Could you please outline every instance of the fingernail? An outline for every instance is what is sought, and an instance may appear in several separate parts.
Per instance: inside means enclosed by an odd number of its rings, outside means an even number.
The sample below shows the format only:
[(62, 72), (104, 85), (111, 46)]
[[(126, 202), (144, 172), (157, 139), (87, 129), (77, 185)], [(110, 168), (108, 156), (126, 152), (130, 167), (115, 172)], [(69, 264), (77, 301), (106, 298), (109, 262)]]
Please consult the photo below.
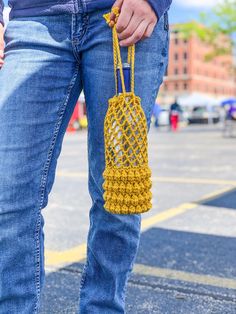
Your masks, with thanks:
[(114, 25), (114, 21), (111, 20), (109, 23), (109, 27), (111, 27), (111, 29)]

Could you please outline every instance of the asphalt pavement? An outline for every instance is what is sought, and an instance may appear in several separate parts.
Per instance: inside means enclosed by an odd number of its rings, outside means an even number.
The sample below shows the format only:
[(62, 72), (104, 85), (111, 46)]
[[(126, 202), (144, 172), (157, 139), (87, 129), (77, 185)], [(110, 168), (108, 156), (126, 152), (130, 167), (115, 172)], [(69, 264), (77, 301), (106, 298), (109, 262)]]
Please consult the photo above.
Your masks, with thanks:
[[(126, 314), (236, 314), (236, 154), (236, 138), (223, 138), (220, 126), (191, 126), (173, 134), (164, 129), (158, 130), (151, 126), (149, 134), (149, 158), (153, 176), (153, 209), (142, 216), (142, 233), (139, 251), (133, 272), (129, 281), (126, 300)], [(79, 284), (85, 258), (89, 211), (91, 204), (87, 184), (87, 131), (80, 131), (66, 134), (60, 158), (58, 163), (56, 179), (49, 200), (49, 204), (43, 211), (45, 222), (45, 244), (46, 280), (42, 300), (41, 314), (61, 313), (77, 314), (79, 291)]]

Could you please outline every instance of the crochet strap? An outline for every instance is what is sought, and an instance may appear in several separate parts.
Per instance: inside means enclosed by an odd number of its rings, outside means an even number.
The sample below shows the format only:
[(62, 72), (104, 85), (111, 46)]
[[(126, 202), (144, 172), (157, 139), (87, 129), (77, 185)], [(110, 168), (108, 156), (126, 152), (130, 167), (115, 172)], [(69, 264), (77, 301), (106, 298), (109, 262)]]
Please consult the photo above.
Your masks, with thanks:
[[(116, 90), (116, 94), (118, 94), (117, 87), (117, 72), (121, 73), (120, 74), (121, 79), (122, 91), (124, 93), (126, 93), (122, 61), (119, 43), (116, 27), (116, 23), (119, 15), (119, 9), (118, 7), (114, 7), (111, 12), (115, 14), (115, 22), (111, 21), (110, 17), (110, 13), (104, 14), (103, 16), (110, 27), (112, 27), (113, 43), (113, 53), (114, 67), (114, 71)], [(134, 83), (135, 85), (134, 78), (135, 54), (135, 46), (134, 44), (128, 47), (128, 54), (127, 63), (130, 64), (131, 68), (131, 92), (134, 93)], [(117, 68), (119, 68), (119, 71), (117, 71)]]

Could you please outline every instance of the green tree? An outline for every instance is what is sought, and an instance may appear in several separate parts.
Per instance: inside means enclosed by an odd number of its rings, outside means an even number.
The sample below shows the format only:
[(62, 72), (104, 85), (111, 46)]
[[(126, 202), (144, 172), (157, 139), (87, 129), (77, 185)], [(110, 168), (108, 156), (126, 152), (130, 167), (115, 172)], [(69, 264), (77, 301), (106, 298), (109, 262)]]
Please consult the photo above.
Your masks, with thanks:
[(211, 45), (213, 49), (206, 57), (208, 60), (220, 55), (232, 53), (232, 51), (236, 46), (236, 0), (223, 0), (216, 5), (211, 12), (207, 14), (203, 12), (200, 16), (200, 23), (195, 21), (189, 22), (183, 25), (177, 25), (177, 29), (183, 34), (183, 36), (188, 38), (195, 35), (201, 40)]

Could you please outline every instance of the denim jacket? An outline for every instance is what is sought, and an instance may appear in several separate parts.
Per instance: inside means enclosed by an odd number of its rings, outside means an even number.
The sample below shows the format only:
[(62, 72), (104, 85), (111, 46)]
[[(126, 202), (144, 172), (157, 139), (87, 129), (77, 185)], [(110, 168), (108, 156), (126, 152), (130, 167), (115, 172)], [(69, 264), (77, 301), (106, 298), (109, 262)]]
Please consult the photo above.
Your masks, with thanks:
[[(69, 13), (90, 12), (95, 10), (107, 8), (111, 8), (115, 1), (116, 0), (60, 0), (62, 1), (54, 0), (9, 0), (8, 3), (11, 8), (9, 19), (16, 17), (22, 17), (34, 15), (43, 15)], [(172, 0), (148, 0), (148, 1), (154, 10), (159, 19), (169, 8), (171, 4)], [(4, 4), (3, 0), (0, 0), (0, 21), (4, 26), (3, 16), (3, 12)]]

